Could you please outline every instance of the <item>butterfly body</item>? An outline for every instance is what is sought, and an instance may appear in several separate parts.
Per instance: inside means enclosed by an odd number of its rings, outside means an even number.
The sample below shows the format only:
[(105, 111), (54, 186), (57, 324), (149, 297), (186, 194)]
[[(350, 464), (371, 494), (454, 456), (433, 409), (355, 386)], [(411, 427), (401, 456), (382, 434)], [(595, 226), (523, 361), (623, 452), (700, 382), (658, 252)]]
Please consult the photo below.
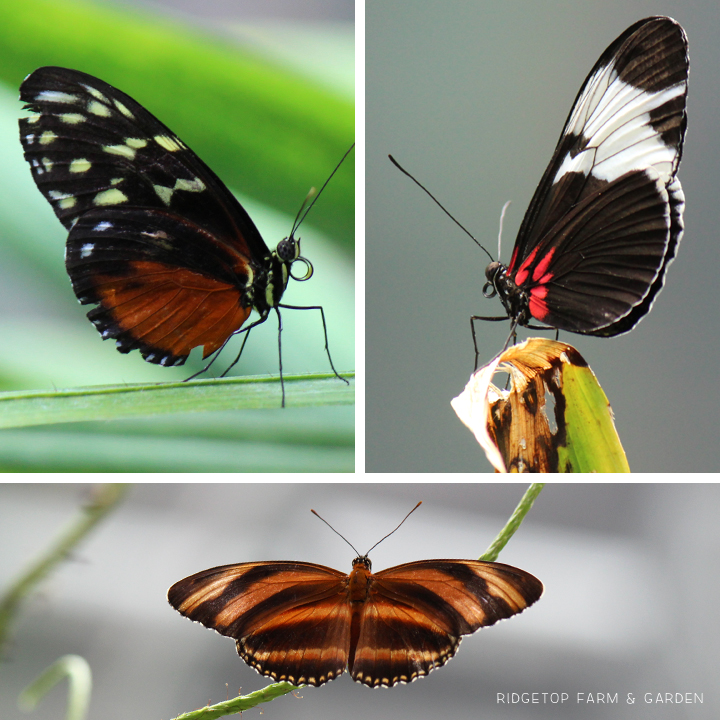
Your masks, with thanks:
[(498, 295), (513, 325), (527, 326), (533, 318), (548, 327), (597, 336), (613, 336), (630, 331), (649, 310), (663, 284), (666, 270), (674, 258), (683, 232), (684, 195), (676, 174), (681, 159), (687, 119), (686, 108), (688, 69), (687, 37), (680, 25), (668, 17), (651, 17), (637, 22), (617, 38), (600, 57), (576, 97), (552, 159), (525, 214), (509, 265), (493, 262), (486, 268), (485, 296)]
[(505, 564), (466, 560), (432, 560), (407, 563), (372, 574), (370, 560), (365, 555), (355, 559), (349, 575), (321, 565), (297, 562), (265, 562), (223, 566), (198, 573), (173, 585), (168, 592), (169, 603), (183, 615), (236, 640), (238, 655), (261, 674), (298, 684), (321, 685), (348, 670), (353, 679), (371, 687), (388, 686), (411, 681), (446, 663), (456, 653), (462, 636), (516, 614), (541, 597), (542, 584), (530, 574)]
[[(232, 335), (264, 322), (274, 308), (277, 312), (290, 277), (303, 281), (312, 275), (312, 265), (300, 255), (299, 240), (291, 236), (270, 251), (247, 212), (217, 176), (194, 152), (146, 109), (122, 91), (84, 72), (57, 67), (43, 67), (30, 74), (21, 85), (21, 98), (35, 115), (20, 120), (20, 139), (35, 182), (67, 230), (66, 267), (79, 302), (96, 306), (87, 315), (104, 339), (114, 339), (120, 353), (138, 349), (146, 361), (167, 366), (184, 364), (192, 348), (202, 345), (204, 359), (221, 348)], [(292, 275), (292, 265), (300, 260), (308, 270), (303, 278)], [(245, 326), (254, 309), (260, 318)]]

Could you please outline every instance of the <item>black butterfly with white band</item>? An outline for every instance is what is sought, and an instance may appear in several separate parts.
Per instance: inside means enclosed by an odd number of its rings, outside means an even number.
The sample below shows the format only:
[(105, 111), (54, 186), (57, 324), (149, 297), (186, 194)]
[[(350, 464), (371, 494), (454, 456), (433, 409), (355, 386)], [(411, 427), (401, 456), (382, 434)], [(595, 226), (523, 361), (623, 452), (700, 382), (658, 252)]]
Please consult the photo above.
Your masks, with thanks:
[(486, 270), (485, 296), (498, 295), (513, 325), (529, 326), (532, 317), (549, 327), (595, 336), (614, 336), (630, 331), (649, 310), (663, 284), (668, 265), (674, 259), (683, 231), (684, 194), (677, 176), (687, 121), (686, 104), (689, 68), (687, 38), (680, 24), (667, 17), (649, 17), (630, 26), (602, 54), (579, 91), (550, 162), (531, 201), (519, 231), (509, 265), (491, 261)]
[[(584, 82), (571, 109), (552, 158), (534, 194), (520, 228), (509, 265), (496, 261), (474, 237), (470, 236), (490, 257), (483, 293), (486, 298), (498, 295), (507, 314), (503, 317), (471, 317), (477, 359), (475, 320), (511, 320), (510, 342), (518, 325), (535, 329), (555, 329), (596, 336), (614, 336), (630, 331), (649, 310), (663, 283), (668, 266), (674, 258), (683, 232), (684, 195), (677, 175), (687, 122), (686, 107), (689, 66), (687, 38), (680, 24), (668, 17), (650, 17), (633, 24), (605, 50)], [(417, 183), (466, 232), (431, 193), (390, 156), (395, 165)]]

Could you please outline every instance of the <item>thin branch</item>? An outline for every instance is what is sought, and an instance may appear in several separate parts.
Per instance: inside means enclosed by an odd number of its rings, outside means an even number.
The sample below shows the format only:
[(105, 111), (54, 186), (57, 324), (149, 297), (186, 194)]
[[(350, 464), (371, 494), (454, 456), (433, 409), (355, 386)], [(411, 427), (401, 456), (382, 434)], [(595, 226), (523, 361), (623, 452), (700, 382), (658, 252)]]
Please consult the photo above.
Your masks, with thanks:
[(36, 560), (9, 588), (0, 598), (0, 650), (6, 640), (11, 624), (22, 602), (26, 599), (39, 583), (43, 581), (58, 564), (63, 561), (84, 538), (117, 504), (126, 494), (128, 486), (121, 484), (106, 484), (93, 489), (93, 496), (89, 504), (83, 508), (80, 514), (71, 524), (64, 533), (60, 535), (47, 551)]

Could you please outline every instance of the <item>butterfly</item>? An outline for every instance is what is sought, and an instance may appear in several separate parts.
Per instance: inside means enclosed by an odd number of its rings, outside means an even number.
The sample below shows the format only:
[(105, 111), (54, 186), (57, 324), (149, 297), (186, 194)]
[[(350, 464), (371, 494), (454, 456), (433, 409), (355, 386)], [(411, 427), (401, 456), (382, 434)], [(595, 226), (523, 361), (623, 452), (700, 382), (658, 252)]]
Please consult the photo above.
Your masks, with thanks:
[(239, 656), (262, 675), (299, 685), (319, 686), (348, 671), (354, 680), (370, 687), (389, 686), (410, 682), (445, 664), (457, 651), (462, 637), (521, 612), (540, 598), (544, 585), (534, 576), (517, 568), (500, 563), (467, 560), (429, 560), (406, 563), (373, 574), (367, 553), (354, 559), (350, 575), (321, 565), (303, 562), (254, 562), (226, 565), (199, 572), (174, 584), (168, 591), (168, 602), (183, 615), (235, 640)]
[[(96, 305), (87, 315), (104, 339), (112, 338), (122, 354), (138, 349), (146, 361), (165, 366), (183, 365), (193, 347), (203, 346), (203, 359), (220, 350), (233, 335), (246, 332), (243, 347), (251, 329), (265, 322), (273, 309), (278, 315), (280, 352), (281, 308), (316, 309), (321, 313), (327, 351), (327, 331), (323, 309), (318, 306), (300, 308), (280, 303), (290, 278), (307, 281), (314, 271), (310, 262), (300, 254), (300, 239), (293, 237), (299, 223), (297, 219), (291, 234), (270, 251), (247, 212), (210, 168), (193, 151), (139, 103), (104, 81), (82, 72), (59, 67), (43, 67), (28, 75), (20, 87), (20, 98), (35, 115), (19, 120), (21, 142), (37, 186), (69, 232), (64, 261), (79, 303)], [(260, 318), (244, 326), (254, 309)], [(281, 354), (280, 373), (284, 403)]]
[[(582, 85), (568, 117), (554, 153), (524, 216), (508, 266), (494, 260), (486, 267), (485, 297), (499, 296), (514, 331), (517, 325), (530, 327), (533, 318), (547, 327), (595, 336), (615, 336), (630, 331), (650, 309), (664, 282), (666, 271), (675, 256), (683, 231), (684, 194), (676, 174), (681, 159), (687, 120), (686, 107), (689, 68), (687, 39), (682, 27), (669, 17), (648, 17), (633, 24), (605, 50)], [(473, 320), (503, 320), (474, 316)]]

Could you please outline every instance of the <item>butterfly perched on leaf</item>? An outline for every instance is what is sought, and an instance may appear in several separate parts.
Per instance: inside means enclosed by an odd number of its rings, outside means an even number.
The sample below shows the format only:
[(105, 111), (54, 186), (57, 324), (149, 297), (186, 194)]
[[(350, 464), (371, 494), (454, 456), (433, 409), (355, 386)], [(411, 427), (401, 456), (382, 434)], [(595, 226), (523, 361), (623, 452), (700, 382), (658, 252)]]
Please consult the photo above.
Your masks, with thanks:
[[(57, 67), (43, 67), (30, 74), (21, 85), (20, 98), (35, 115), (20, 119), (20, 138), (36, 184), (68, 231), (65, 264), (79, 302), (96, 306), (87, 315), (104, 339), (114, 339), (120, 353), (138, 349), (146, 361), (166, 366), (183, 365), (193, 347), (203, 346), (203, 359), (221, 349), (230, 337), (265, 322), (273, 309), (280, 316), (281, 301), (290, 278), (302, 281), (312, 276), (312, 264), (300, 254), (300, 241), (291, 234), (270, 251), (247, 212), (208, 166), (149, 111), (120, 90), (84, 72)], [(260, 318), (245, 325), (254, 309)]]
[(302, 562), (253, 562), (222, 566), (199, 572), (174, 584), (167, 593), (170, 604), (183, 615), (235, 640), (238, 655), (261, 674), (279, 681), (319, 686), (348, 671), (353, 679), (372, 688), (410, 682), (445, 664), (457, 651), (462, 637), (521, 612), (540, 598), (544, 586), (535, 576), (506, 564), (469, 560), (429, 560), (406, 563), (373, 574), (368, 554), (355, 558), (350, 575), (325, 566)]
[(548, 327), (597, 336), (613, 336), (630, 331), (650, 309), (674, 257), (683, 232), (684, 195), (676, 174), (681, 159), (687, 119), (686, 110), (689, 65), (687, 38), (681, 26), (669, 17), (650, 17), (633, 24), (605, 50), (582, 85), (569, 114), (553, 156), (527, 209), (508, 266), (493, 260), (486, 269), (485, 296), (498, 295), (513, 325), (528, 326), (533, 318)]

